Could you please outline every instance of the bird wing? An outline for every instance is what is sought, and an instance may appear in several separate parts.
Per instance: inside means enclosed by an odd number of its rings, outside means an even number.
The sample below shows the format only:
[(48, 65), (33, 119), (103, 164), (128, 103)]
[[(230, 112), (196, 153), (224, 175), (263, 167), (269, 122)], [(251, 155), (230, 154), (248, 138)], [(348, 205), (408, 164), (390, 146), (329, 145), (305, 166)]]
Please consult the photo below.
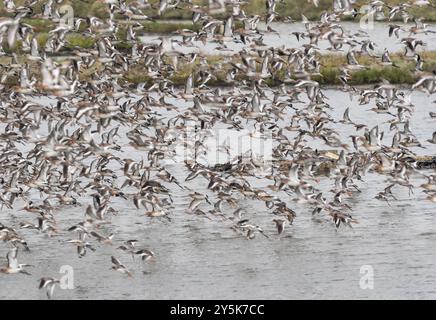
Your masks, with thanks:
[(231, 37), (233, 36), (233, 32), (232, 27), (233, 19), (231, 15), (226, 21), (225, 23), (224, 32), (224, 37)]
[(347, 54), (347, 56), (348, 64), (353, 65), (357, 65), (359, 64), (356, 59), (354, 55), (354, 52), (353, 51), (349, 51)]
[(193, 75), (191, 74), (187, 79), (185, 84), (185, 88), (184, 93), (187, 94), (192, 94), (193, 90)]
[(351, 121), (349, 114), (349, 107), (347, 107), (343, 115), (343, 120), (347, 121)]
[(14, 46), (16, 38), (17, 31), (19, 26), (17, 22), (16, 24), (10, 25), (8, 29), (8, 44), (11, 49)]
[(103, 236), (94, 231), (93, 230), (90, 234), (95, 237), (99, 240), (103, 240), (104, 238)]
[(50, 290), (47, 291), (47, 295), (48, 299), (51, 299), (53, 295), (54, 291), (55, 285), (53, 284), (50, 289)]
[(243, 225), (249, 221), (249, 219), (245, 219), (238, 221), (237, 224), (238, 225), (240, 226)]
[(44, 277), (40, 279), (39, 289), (41, 289), (45, 287), (53, 281), (53, 279), (51, 278)]
[(9, 251), (7, 255), (8, 265), (9, 268), (16, 269), (18, 268), (18, 264), (17, 257), (18, 248), (14, 247)]
[(118, 267), (123, 267), (123, 266), (119, 260), (113, 256), (111, 256), (111, 260), (113, 264), (114, 264)]

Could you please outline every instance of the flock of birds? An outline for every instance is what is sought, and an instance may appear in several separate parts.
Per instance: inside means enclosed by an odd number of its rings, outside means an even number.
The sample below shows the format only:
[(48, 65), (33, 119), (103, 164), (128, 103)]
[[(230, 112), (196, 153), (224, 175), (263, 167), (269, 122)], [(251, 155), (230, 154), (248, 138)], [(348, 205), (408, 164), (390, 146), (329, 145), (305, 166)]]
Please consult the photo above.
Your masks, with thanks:
[[(280, 17), (276, 10), (277, 0), (266, 0), (266, 15), (246, 15), (239, 0), (226, 1), (227, 19), (217, 19), (209, 14), (208, 8), (195, 5), (188, 0), (161, 0), (156, 8), (145, 0), (131, 1), (106, 1), (109, 18), (75, 18), (72, 25), (60, 24), (50, 31), (45, 47), (39, 47), (34, 27), (23, 22), (23, 18), (36, 18), (59, 21), (61, 1), (49, 0), (28, 2), (18, 7), (13, 0), (4, 0), (4, 9), (15, 17), (0, 18), (0, 54), (12, 62), (1, 65), (0, 138), (0, 201), (2, 208), (15, 209), (24, 202), (22, 210), (30, 215), (13, 226), (0, 223), (0, 240), (10, 247), (7, 257), (7, 265), (0, 269), (0, 273), (29, 275), (29, 265), (17, 262), (18, 251), (28, 251), (32, 246), (21, 234), (24, 228), (46, 235), (45, 242), (64, 233), (74, 235), (68, 242), (76, 248), (79, 258), (96, 249), (96, 244), (109, 245), (117, 243), (117, 253), (139, 258), (146, 263), (156, 257), (152, 250), (138, 245), (137, 239), (119, 240), (115, 232), (107, 235), (104, 231), (117, 211), (110, 205), (116, 197), (132, 204), (146, 219), (155, 219), (168, 223), (172, 222), (174, 188), (189, 194), (191, 200), (186, 212), (199, 218), (221, 220), (240, 236), (252, 239), (258, 234), (270, 237), (261, 226), (246, 218), (242, 204), (248, 199), (263, 203), (280, 236), (298, 215), (292, 207), (292, 200), (305, 204), (314, 217), (325, 216), (337, 229), (357, 223), (346, 200), (360, 191), (358, 184), (364, 183), (366, 174), (380, 174), (388, 185), (375, 198), (389, 203), (395, 200), (395, 188), (406, 188), (412, 193), (417, 188), (424, 192), (429, 201), (436, 202), (436, 175), (417, 169), (413, 148), (424, 147), (411, 130), (409, 121), (414, 110), (411, 94), (418, 89), (430, 96), (436, 91), (436, 75), (422, 72), (423, 60), (418, 50), (426, 44), (415, 35), (434, 32), (421, 18), (412, 16), (410, 10), (416, 6), (434, 6), (426, 0), (409, 1), (395, 6), (376, 0), (369, 3), (370, 11), (378, 15), (388, 12), (389, 36), (398, 38), (404, 46), (404, 58), (415, 62), (418, 81), (409, 89), (402, 90), (386, 81), (370, 89), (361, 89), (350, 84), (354, 70), (369, 68), (359, 63), (359, 58), (366, 55), (378, 58), (380, 65), (396, 67), (386, 50), (378, 57), (375, 44), (364, 31), (350, 33), (340, 24), (341, 18), (358, 14), (351, 0), (334, 0), (333, 10), (322, 14), (319, 21), (310, 21), (303, 17), (305, 32), (291, 32), (302, 44), (300, 48), (273, 47), (263, 44), (264, 34), (276, 33), (271, 23), (280, 18), (292, 28), (292, 18)], [(208, 152), (204, 138), (219, 125), (234, 130), (253, 128), (262, 133), (270, 132), (274, 141), (270, 173), (262, 178), (255, 174), (261, 165), (258, 160), (238, 155), (227, 163), (210, 166), (190, 157), (182, 163), (187, 173), (185, 179), (176, 178), (163, 160), (174, 155), (173, 146), (191, 121), (205, 134), (194, 140), (184, 139), (186, 145), (200, 155)], [(390, 115), (388, 123), (393, 139), (389, 141), (379, 125), (372, 127), (352, 121), (347, 107), (342, 119), (333, 119), (328, 110), (333, 108), (314, 76), (320, 75), (319, 41), (329, 41), (329, 51), (346, 53), (347, 63), (340, 68), (341, 89), (364, 105), (373, 104), (372, 113)], [(157, 9), (159, 15), (171, 10), (183, 9), (192, 11), (192, 21), (201, 27), (196, 31), (185, 29), (178, 32), (180, 40), (172, 39), (173, 50), (166, 50), (163, 44), (144, 44), (138, 37), (143, 25), (137, 21), (150, 20), (142, 10)], [(241, 43), (244, 49), (216, 64), (210, 64), (203, 53), (181, 53), (174, 46), (195, 47), (198, 42), (214, 44), (218, 51), (226, 50), (228, 43)], [(95, 40), (95, 48), (85, 49), (78, 47), (58, 60), (68, 42), (66, 35), (77, 31)], [(79, 206), (88, 201), (74, 225), (58, 226), (57, 217), (65, 206)], [(132, 87), (121, 75), (141, 65), (152, 80)], [(187, 78), (185, 88), (177, 88), (169, 78), (178, 72), (181, 64), (193, 65), (193, 72)], [(331, 163), (326, 178), (334, 184), (329, 192), (323, 192), (317, 188), (319, 163)], [(43, 276), (39, 286), (51, 298), (59, 279)], [(229, 89), (212, 88), (207, 84), (224, 70)], [(131, 277), (133, 273), (117, 257), (111, 256), (112, 269)], [(309, 146), (308, 141), (317, 141), (338, 152), (336, 158)], [(354, 129), (355, 133), (344, 141), (334, 126), (339, 123)], [(116, 48), (121, 27), (131, 48), (123, 51)], [(255, 188), (249, 179), (268, 179), (271, 184), (266, 188)], [(19, 40), (23, 55), (5, 51), (6, 42), (11, 49)], [(414, 176), (424, 177), (428, 182), (418, 186), (410, 179)], [(278, 86), (268, 86), (266, 79), (280, 79)], [(424, 143), (436, 144), (436, 132)], [(414, 24), (396, 25), (397, 17)], [(80, 76), (87, 70), (93, 70), (89, 80)], [(18, 78), (18, 84), (11, 87), (7, 80)], [(235, 28), (235, 22), (242, 22), (243, 28)], [(42, 5), (41, 14), (35, 8)], [(435, 119), (436, 112), (428, 114)]]

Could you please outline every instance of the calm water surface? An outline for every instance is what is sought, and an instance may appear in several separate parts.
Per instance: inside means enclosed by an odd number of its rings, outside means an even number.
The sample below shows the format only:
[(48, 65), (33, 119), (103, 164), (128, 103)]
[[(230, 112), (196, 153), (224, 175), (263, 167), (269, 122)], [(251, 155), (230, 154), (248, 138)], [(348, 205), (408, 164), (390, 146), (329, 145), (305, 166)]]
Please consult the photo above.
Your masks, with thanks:
[[(291, 196), (280, 195), (298, 215), (293, 226), (287, 228), (281, 237), (277, 237), (273, 217), (261, 202), (246, 200), (239, 202), (246, 212), (244, 216), (259, 225), (271, 236), (268, 240), (260, 235), (249, 241), (237, 235), (229, 228), (231, 224), (217, 218), (211, 221), (190, 215), (186, 212), (190, 199), (187, 192), (175, 187), (171, 189), (175, 208), (171, 213), (172, 222), (144, 217), (144, 210), (135, 210), (131, 196), (126, 200), (117, 197), (111, 205), (120, 212), (111, 218), (112, 224), (101, 227), (102, 234), (115, 233), (114, 245), (97, 245), (97, 252), (89, 251), (84, 258), (78, 258), (75, 247), (64, 242), (76, 236), (64, 230), (82, 220), (89, 198), (83, 198), (79, 206), (58, 208), (56, 216), (61, 232), (59, 236), (50, 238), (33, 230), (22, 229), (18, 231), (28, 241), (31, 251), (19, 253), (19, 262), (32, 264), (31, 275), (0, 275), (0, 299), (45, 299), (45, 292), (38, 289), (37, 279), (43, 276), (58, 276), (61, 265), (70, 265), (74, 268), (75, 290), (55, 290), (55, 298), (65, 299), (257, 299), (350, 298), (354, 299), (379, 298), (436, 298), (435, 250), (436, 236), (436, 205), (425, 200), (425, 194), (418, 189), (410, 197), (406, 188), (394, 187), (394, 193), (399, 201), (389, 204), (373, 199), (387, 184), (382, 177), (370, 173), (358, 184), (362, 192), (347, 200), (353, 208), (353, 217), (360, 221), (351, 229), (341, 229), (337, 232), (329, 218), (312, 219), (310, 206), (293, 202)], [(424, 93), (413, 93), (416, 110), (411, 121), (411, 129), (427, 149), (412, 149), (419, 154), (436, 155), (436, 146), (425, 142), (436, 128), (436, 120), (429, 119), (428, 112), (436, 108)], [(346, 107), (350, 107), (350, 116), (353, 121), (373, 125), (391, 119), (366, 112), (372, 105), (360, 106), (346, 94), (335, 90), (325, 90), (335, 109), (330, 113), (336, 120), (340, 119)], [(115, 248), (127, 239), (139, 239), (138, 247), (147, 247), (156, 253), (156, 261), (144, 265)], [(17, 229), (20, 221), (31, 221), (35, 218), (30, 212), (2, 209), (0, 221)], [(360, 269), (364, 265), (370, 265), (374, 270), (374, 290), (364, 290), (359, 287)], [(110, 270), (110, 255), (118, 257), (134, 274), (132, 279)], [(186, 176), (184, 166), (175, 164), (166, 168), (182, 182)], [(204, 193), (209, 182), (200, 177), (187, 184), (194, 189)], [(139, 159), (145, 155), (123, 147), (125, 157)], [(317, 187), (326, 192), (333, 186), (331, 181), (322, 179)], [(270, 181), (250, 179), (255, 187), (265, 187)], [(337, 126), (344, 140), (350, 133), (348, 127)], [(416, 187), (424, 181), (417, 175), (411, 179)], [(0, 246), (0, 257), (6, 257), (7, 247)], [(391, 138), (388, 134), (383, 144), (390, 144)], [(225, 206), (227, 214), (235, 210)], [(386, 123), (381, 128), (388, 132)], [(135, 192), (126, 188), (126, 194)], [(1, 265), (7, 262), (0, 258)]]
[[(361, 35), (357, 35), (356, 40), (361, 41), (371, 39), (376, 45), (375, 53), (382, 53), (385, 48), (392, 52), (404, 51), (404, 45), (401, 44), (401, 39), (409, 36), (409, 32), (400, 32), (400, 38), (394, 36), (390, 37), (388, 33), (389, 29), (388, 23), (375, 23), (372, 30), (362, 29), (358, 23), (348, 22), (340, 22), (345, 32), (351, 34), (366, 32), (370, 36)], [(288, 48), (298, 48), (305, 44), (309, 43), (309, 39), (300, 39), (300, 43), (291, 32), (306, 32), (305, 26), (301, 22), (291, 23), (274, 23), (270, 26), (279, 33), (267, 33), (263, 36), (263, 40), (266, 46), (279, 47), (283, 45)], [(233, 54), (239, 52), (245, 45), (232, 42), (225, 42), (230, 51), (216, 51), (217, 44), (209, 43), (205, 45), (199, 41), (195, 41), (193, 47), (182, 46), (175, 44), (174, 49), (185, 53), (190, 52), (200, 52), (206, 54)], [(414, 35), (413, 37), (422, 40), (426, 43), (425, 47), (419, 46), (417, 51), (428, 50), (436, 50), (436, 33), (428, 33), (427, 35), (423, 34)], [(182, 37), (178, 36), (161, 35), (165, 41), (164, 46), (167, 50), (171, 50), (171, 45), (169, 39), (182, 40)], [(141, 38), (145, 43), (159, 43), (158, 35), (148, 35)], [(326, 52), (330, 45), (327, 39), (320, 39), (318, 46), (322, 52)], [(265, 24), (259, 23), (259, 30), (266, 30)], [(403, 29), (407, 30), (414, 24), (406, 24)], [(429, 29), (436, 31), (436, 27), (430, 23)], [(346, 53), (349, 47), (344, 45), (342, 53)], [(360, 51), (360, 46), (355, 48)]]

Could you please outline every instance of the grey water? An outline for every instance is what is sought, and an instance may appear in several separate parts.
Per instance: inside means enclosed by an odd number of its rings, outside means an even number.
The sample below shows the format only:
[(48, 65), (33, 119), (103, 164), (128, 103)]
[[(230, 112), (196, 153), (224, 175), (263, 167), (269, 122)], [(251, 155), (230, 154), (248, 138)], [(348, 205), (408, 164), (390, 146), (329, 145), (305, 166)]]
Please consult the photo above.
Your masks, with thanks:
[[(436, 260), (436, 205), (425, 199), (425, 195), (418, 187), (409, 195), (407, 188), (395, 187), (393, 191), (398, 200), (387, 203), (373, 198), (387, 185), (386, 177), (370, 173), (357, 183), (361, 191), (346, 200), (353, 208), (352, 215), (360, 222), (351, 228), (340, 228), (337, 232), (331, 220), (324, 216), (312, 217), (310, 205), (295, 202), (290, 195), (279, 194), (297, 214), (292, 226), (287, 226), (283, 234), (277, 237), (273, 217), (262, 202), (251, 200), (241, 200), (240, 205), (244, 210), (244, 217), (261, 226), (269, 238), (258, 234), (255, 239), (247, 240), (230, 229), (231, 223), (214, 216), (211, 220), (193, 216), (186, 211), (190, 201), (187, 191), (171, 186), (174, 208), (171, 212), (172, 221), (146, 217), (143, 210), (136, 210), (132, 200), (133, 189), (126, 188), (127, 199), (115, 198), (111, 205), (119, 212), (111, 218), (111, 224), (101, 226), (101, 234), (115, 233), (113, 245), (96, 244), (97, 250), (79, 259), (75, 247), (65, 241), (75, 238), (75, 234), (67, 232), (67, 228), (82, 220), (90, 197), (79, 199), (80, 204), (76, 206), (61, 206), (54, 212), (60, 233), (52, 238), (29, 229), (19, 229), (19, 221), (31, 221), (35, 218), (32, 213), (19, 210), (20, 203), (12, 210), (3, 208), (0, 214), (0, 222), (15, 228), (28, 241), (31, 252), (19, 251), (18, 262), (32, 264), (31, 276), (0, 274), (0, 299), (45, 299), (45, 292), (38, 289), (38, 279), (44, 276), (61, 277), (60, 266), (70, 265), (74, 271), (74, 290), (56, 288), (54, 299), (327, 299), (432, 299), (436, 298), (436, 275), (434, 271)], [(340, 90), (324, 90), (333, 108), (329, 113), (336, 120), (340, 120), (345, 109), (350, 106), (350, 116), (353, 121), (371, 126), (378, 124), (387, 134), (383, 139), (384, 144), (390, 144), (387, 122), (391, 117), (370, 112), (371, 104), (362, 106)], [(436, 127), (436, 120), (429, 117), (428, 112), (436, 110), (431, 98), (421, 92), (414, 92), (411, 98), (416, 107), (411, 120), (411, 129), (425, 148), (410, 148), (420, 155), (436, 155), (436, 145), (426, 142)], [(155, 253), (157, 259), (144, 264), (115, 248), (127, 239), (138, 239), (138, 248), (146, 247)], [(120, 259), (134, 274), (131, 278), (111, 270), (110, 255)], [(122, 158), (145, 159), (148, 154), (130, 148), (126, 139), (122, 141)], [(174, 164), (166, 167), (180, 182), (188, 175), (183, 164)], [(187, 183), (191, 189), (206, 193), (208, 181), (200, 177)], [(373, 270), (374, 281), (372, 289), (360, 286), (366, 270)], [(349, 136), (354, 130), (338, 124), (337, 130), (344, 141), (350, 142)], [(334, 186), (330, 180), (321, 178), (317, 187), (326, 193)], [(253, 178), (248, 181), (255, 187), (266, 187), (271, 181)], [(415, 174), (410, 180), (417, 187), (426, 180)], [(5, 257), (8, 250), (3, 244), (0, 248), (0, 257)], [(224, 211), (229, 215), (236, 209), (225, 206)], [(167, 99), (172, 103), (183, 106), (177, 99)], [(0, 258), (0, 266), (6, 263), (5, 258)]]
[[(401, 38), (406, 38), (410, 35), (408, 30), (414, 24), (401, 24), (406, 31), (401, 31), (398, 39), (395, 36), (389, 37), (389, 30), (388, 23), (382, 22), (376, 22), (372, 25), (360, 25), (359, 23), (347, 22), (341, 22), (341, 26), (346, 33), (355, 34), (359, 33), (355, 38), (360, 41), (371, 39), (376, 45), (375, 50), (376, 55), (382, 53), (385, 48), (391, 52), (403, 52), (405, 47), (401, 43)], [(229, 50), (216, 51), (217, 44), (209, 42), (205, 45), (199, 41), (194, 41), (192, 47), (184, 45), (182, 47), (175, 42), (172, 49), (170, 39), (181, 41), (183, 37), (175, 35), (148, 35), (140, 37), (144, 43), (156, 43), (160, 41), (159, 36), (164, 40), (164, 48), (167, 50), (176, 50), (184, 53), (195, 52), (206, 54), (234, 54), (238, 52), (246, 45), (230, 41), (225, 43)], [(263, 41), (267, 47), (277, 47), (284, 46), (287, 48), (299, 48), (304, 44), (310, 43), (308, 39), (300, 39), (300, 41), (291, 33), (296, 32), (302, 32), (306, 31), (305, 26), (299, 22), (293, 23), (272, 23), (271, 26), (277, 33), (265, 33), (263, 36)], [(421, 34), (413, 35), (416, 39), (422, 40), (427, 44), (423, 47), (418, 47), (417, 52), (424, 51), (436, 50), (436, 33)], [(318, 46), (321, 52), (327, 53), (330, 45), (327, 39), (320, 39)], [(259, 30), (266, 30), (265, 24), (259, 23)], [(436, 31), (436, 27), (430, 23), (429, 30)], [(342, 53), (346, 53), (349, 48), (344, 46)], [(360, 50), (359, 45), (355, 49)], [(370, 37), (365, 35), (366, 32)]]

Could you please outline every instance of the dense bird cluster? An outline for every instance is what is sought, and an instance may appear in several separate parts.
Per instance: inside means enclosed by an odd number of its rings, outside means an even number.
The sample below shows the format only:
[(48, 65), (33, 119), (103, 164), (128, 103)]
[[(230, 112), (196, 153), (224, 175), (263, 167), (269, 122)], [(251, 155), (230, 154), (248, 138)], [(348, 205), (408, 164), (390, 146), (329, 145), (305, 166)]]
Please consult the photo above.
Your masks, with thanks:
[[(429, 201), (436, 202), (436, 179), (434, 173), (417, 169), (414, 148), (436, 143), (436, 133), (426, 141), (419, 141), (410, 128), (410, 118), (415, 109), (411, 96), (418, 89), (430, 96), (436, 91), (436, 75), (422, 72), (423, 60), (418, 50), (426, 43), (415, 38), (417, 34), (434, 32), (418, 17), (413, 17), (409, 11), (416, 6), (434, 7), (425, 0), (411, 1), (393, 7), (380, 0), (369, 2), (370, 13), (391, 21), (386, 33), (399, 39), (404, 46), (404, 57), (416, 61), (415, 72), (419, 80), (409, 89), (402, 90), (385, 81), (372, 88), (358, 88), (349, 84), (355, 70), (368, 68), (359, 62), (361, 56), (376, 56), (381, 65), (396, 67), (386, 50), (379, 56), (375, 44), (365, 32), (351, 33), (341, 25), (341, 18), (357, 16), (359, 12), (352, 0), (334, 0), (333, 11), (323, 13), (319, 21), (310, 21), (303, 17), (305, 32), (292, 32), (292, 20), (276, 13), (276, 0), (266, 0), (266, 15), (247, 16), (239, 1), (212, 2), (215, 7), (224, 6), (227, 18), (217, 19), (205, 8), (186, 1), (161, 0), (156, 8), (145, 1), (106, 1), (109, 18), (74, 18), (72, 24), (62, 23), (59, 11), (62, 1), (34, 1), (18, 7), (13, 0), (4, 0), (4, 9), (15, 17), (0, 18), (0, 54), (11, 62), (1, 65), (0, 201), (2, 208), (15, 209), (20, 206), (29, 216), (15, 225), (0, 224), (0, 239), (11, 248), (7, 256), (8, 264), (0, 272), (29, 274), (27, 265), (17, 263), (18, 252), (33, 247), (20, 234), (20, 229), (31, 229), (46, 235), (47, 242), (62, 233), (71, 234), (69, 242), (80, 258), (97, 249), (97, 244), (116, 244), (118, 254), (141, 258), (145, 263), (156, 256), (150, 249), (139, 246), (136, 240), (119, 241), (116, 234), (104, 234), (101, 225), (108, 224), (117, 212), (110, 204), (116, 198), (122, 198), (144, 216), (144, 220), (156, 219), (169, 224), (172, 219), (174, 190), (188, 193), (192, 199), (186, 212), (201, 218), (221, 220), (242, 237), (253, 239), (258, 233), (271, 238), (262, 227), (244, 216), (243, 203), (245, 199), (255, 200), (264, 205), (280, 236), (297, 216), (292, 205), (294, 200), (306, 204), (309, 215), (327, 217), (337, 230), (357, 223), (347, 199), (360, 191), (359, 186), (368, 174), (381, 174), (387, 182), (375, 198), (388, 204), (396, 200), (395, 189), (405, 188), (412, 192), (425, 192)], [(372, 127), (353, 121), (348, 107), (341, 119), (335, 119), (328, 113), (334, 106), (314, 77), (320, 74), (320, 52), (317, 46), (322, 40), (330, 43), (329, 52), (345, 52), (347, 60), (340, 73), (341, 89), (360, 104), (373, 106), (368, 116), (383, 114), (391, 117), (388, 123), (393, 139), (389, 141), (379, 125)], [(248, 128), (273, 139), (272, 156), (267, 169), (259, 159), (239, 154), (225, 163), (210, 165), (197, 159), (210, 151), (206, 139), (216, 127), (238, 131)], [(200, 26), (197, 31), (185, 29), (178, 32), (181, 40), (171, 39), (171, 48), (164, 47), (165, 39), (159, 44), (144, 44), (138, 35), (143, 25), (137, 21), (150, 20), (142, 10), (153, 8), (161, 15), (177, 7), (192, 11), (192, 22)], [(243, 47), (231, 60), (226, 55), (221, 61), (211, 65), (202, 53), (183, 53), (175, 47), (194, 48), (198, 42), (216, 44), (216, 51), (225, 51), (230, 43), (238, 43)], [(263, 44), (263, 35), (276, 32), (271, 24), (279, 18), (289, 24), (289, 37), (296, 37), (302, 45), (298, 48), (272, 47)], [(174, 156), (179, 137), (195, 155), (178, 163), (185, 167), (186, 177), (175, 177), (165, 160)], [(40, 48), (34, 27), (22, 22), (24, 18), (38, 18), (59, 23), (49, 34), (46, 44)], [(95, 40), (94, 48), (76, 48), (65, 54), (66, 36), (74, 31)], [(83, 214), (73, 226), (58, 225), (57, 218), (63, 207), (83, 205)], [(139, 66), (151, 80), (133, 88), (121, 76)], [(180, 64), (193, 65), (193, 72), (187, 78), (184, 88), (177, 88), (169, 78), (179, 71)], [(224, 70), (229, 89), (212, 88), (209, 82)], [(50, 298), (59, 279), (43, 277), (39, 282)], [(111, 256), (112, 269), (132, 277), (132, 272), (116, 257)], [(344, 140), (335, 128), (338, 123), (352, 128), (355, 133)], [(319, 178), (331, 182), (332, 190), (323, 193), (318, 187)], [(129, 49), (117, 49), (121, 29)], [(269, 187), (255, 187), (250, 181), (255, 178), (267, 181)], [(11, 50), (19, 41), (25, 54), (19, 56)], [(429, 181), (421, 185), (414, 184), (412, 176), (424, 177)], [(192, 124), (201, 133), (190, 138), (187, 130)], [(327, 172), (319, 176), (320, 164), (327, 164)], [(278, 85), (268, 85), (268, 79), (281, 79)], [(18, 77), (18, 85), (7, 85), (12, 77)], [(414, 24), (398, 25), (398, 18)], [(219, 149), (229, 154), (228, 146), (222, 144)], [(312, 141), (318, 142), (318, 147), (310, 147)], [(42, 6), (40, 14), (34, 8)]]

